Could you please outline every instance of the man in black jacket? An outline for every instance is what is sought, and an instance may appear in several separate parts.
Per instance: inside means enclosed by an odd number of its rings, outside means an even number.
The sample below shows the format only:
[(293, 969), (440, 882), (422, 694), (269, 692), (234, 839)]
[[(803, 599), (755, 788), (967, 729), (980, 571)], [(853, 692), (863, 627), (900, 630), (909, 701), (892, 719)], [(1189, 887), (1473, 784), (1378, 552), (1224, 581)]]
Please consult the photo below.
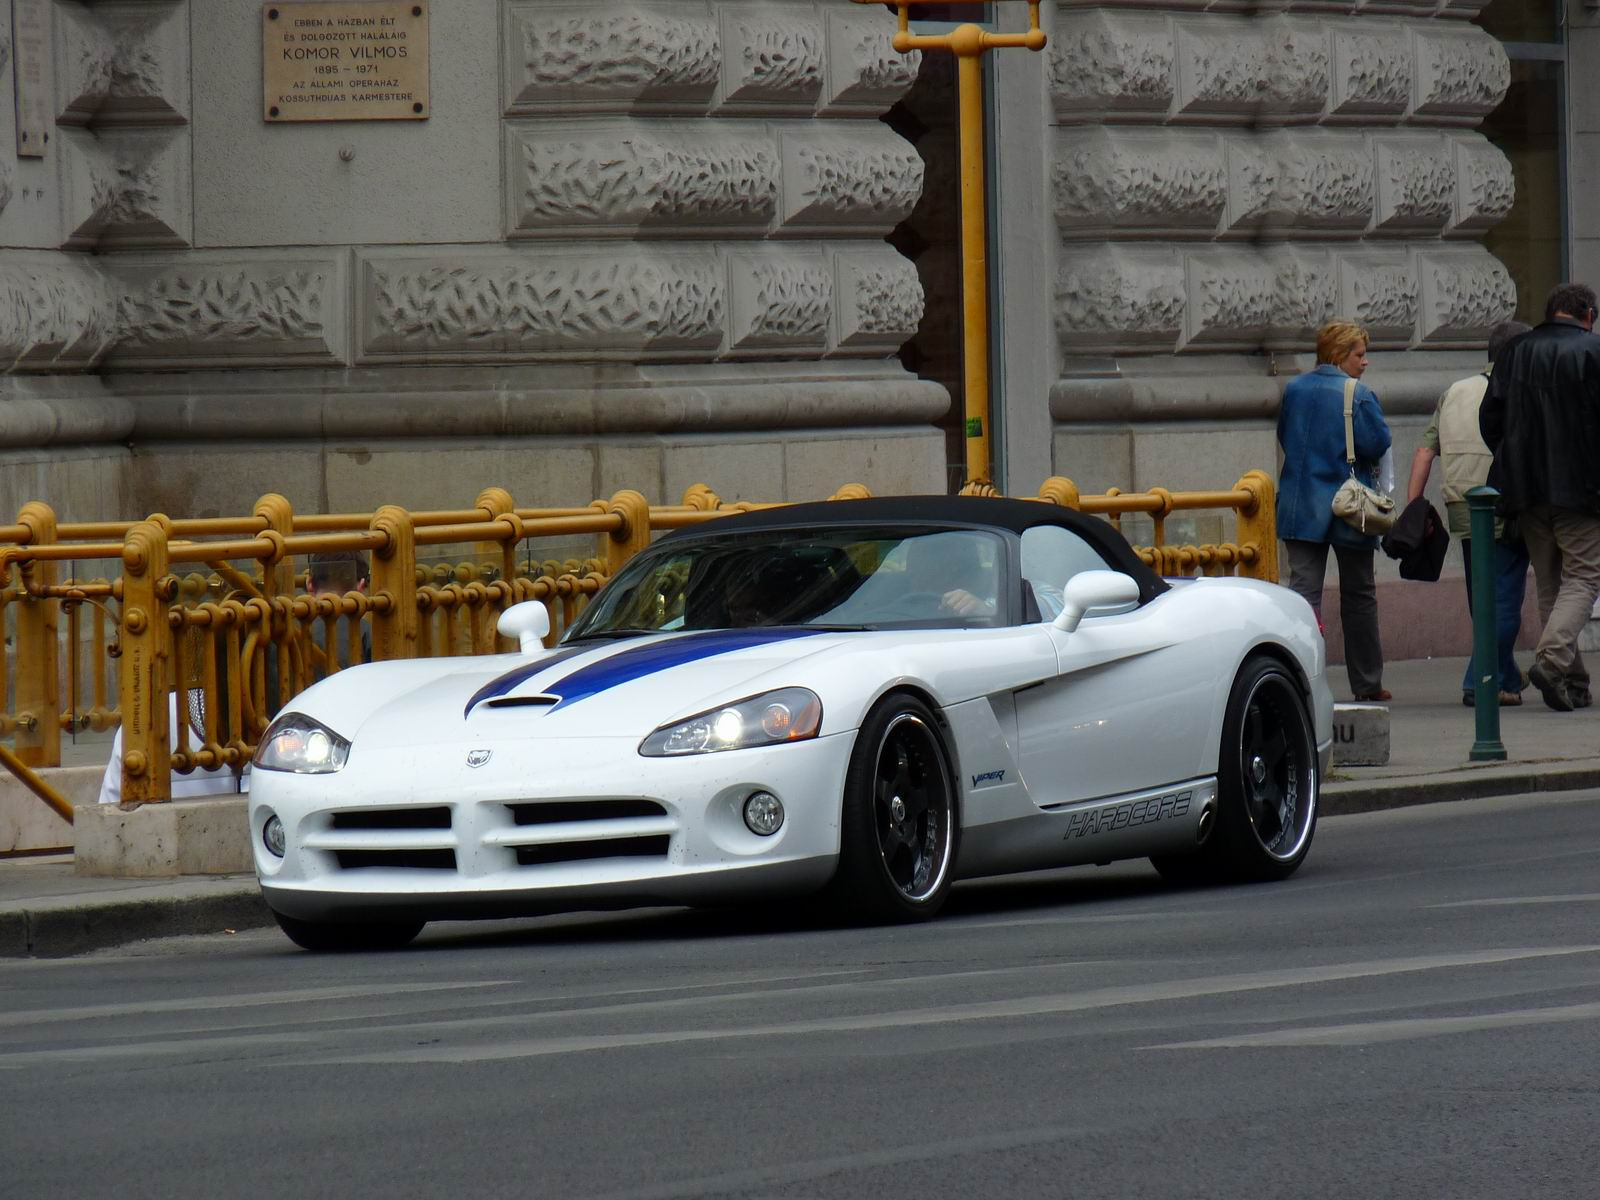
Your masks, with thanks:
[(1590, 678), (1576, 647), (1600, 590), (1600, 339), (1591, 332), (1598, 314), (1596, 292), (1585, 284), (1558, 285), (1547, 302), (1545, 322), (1510, 343), (1496, 360), (1480, 415), (1480, 432), (1495, 456), (1489, 482), (1502, 492), (1504, 511), (1515, 516), (1533, 566), (1540, 611), (1545, 622), (1529, 677), (1551, 709), (1567, 711), (1590, 704)]

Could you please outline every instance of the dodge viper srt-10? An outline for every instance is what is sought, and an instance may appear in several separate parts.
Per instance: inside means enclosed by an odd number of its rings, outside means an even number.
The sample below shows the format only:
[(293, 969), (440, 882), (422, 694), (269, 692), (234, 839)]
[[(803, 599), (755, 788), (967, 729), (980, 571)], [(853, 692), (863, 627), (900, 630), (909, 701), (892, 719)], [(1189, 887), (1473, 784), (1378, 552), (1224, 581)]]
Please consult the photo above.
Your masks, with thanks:
[(850, 918), (886, 921), (932, 917), (959, 878), (1149, 856), (1162, 875), (1182, 881), (1283, 879), (1300, 866), (1311, 845), (1332, 733), (1323, 641), (1310, 606), (1286, 588), (1242, 578), (1160, 579), (1107, 522), (1037, 501), (908, 496), (799, 505), (722, 518), (663, 536), (620, 568), (553, 649), (543, 647), (549, 615), (537, 601), (508, 608), (499, 629), (520, 643), (520, 654), (377, 662), (338, 672), (296, 697), (260, 739), (248, 806), (253, 855), (266, 901), (291, 939), (313, 950), (403, 945), (428, 921), (824, 893)]

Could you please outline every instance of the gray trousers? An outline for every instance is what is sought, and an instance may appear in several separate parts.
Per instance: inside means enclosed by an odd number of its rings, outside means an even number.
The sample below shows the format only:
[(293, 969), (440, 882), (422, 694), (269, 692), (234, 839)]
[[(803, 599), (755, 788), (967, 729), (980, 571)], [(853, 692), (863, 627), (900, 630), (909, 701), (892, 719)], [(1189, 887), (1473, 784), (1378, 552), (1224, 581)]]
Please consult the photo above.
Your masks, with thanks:
[[(1373, 550), (1348, 548), (1331, 544), (1338, 566), (1340, 589), (1340, 617), (1343, 632), (1347, 677), (1354, 696), (1374, 695), (1382, 689), (1383, 662), (1377, 615)], [(1311, 605), (1320, 622), (1322, 618), (1322, 599), (1329, 543), (1285, 540), (1289, 572), (1288, 586)]]
[(1571, 683), (1587, 688), (1590, 678), (1577, 648), (1578, 638), (1589, 618), (1600, 589), (1600, 517), (1568, 509), (1540, 506), (1519, 513), (1517, 519), (1533, 567), (1539, 610), (1545, 626), (1535, 649), (1536, 658), (1559, 676), (1566, 676)]

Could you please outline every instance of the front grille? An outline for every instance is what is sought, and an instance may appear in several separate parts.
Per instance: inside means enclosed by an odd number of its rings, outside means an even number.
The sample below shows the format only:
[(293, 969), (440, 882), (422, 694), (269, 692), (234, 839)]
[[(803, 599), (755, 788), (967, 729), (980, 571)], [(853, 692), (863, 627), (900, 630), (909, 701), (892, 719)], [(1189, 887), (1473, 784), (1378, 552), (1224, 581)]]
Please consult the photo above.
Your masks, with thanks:
[(438, 806), (340, 812), (332, 815), (332, 828), (338, 830), (380, 830), (451, 829), (451, 815), (449, 807)]
[(665, 816), (667, 810), (658, 802), (642, 799), (610, 799), (603, 800), (559, 801), (539, 803), (520, 803), (508, 805), (514, 823), (519, 826), (588, 821), (595, 821)]
[(453, 871), (456, 867), (456, 855), (453, 849), (404, 849), (400, 850), (341, 850), (336, 852), (338, 864), (343, 869), (351, 870), (372, 868), (443, 870)]
[(670, 843), (670, 835), (648, 836), (580, 841), (516, 847), (517, 863), (523, 866), (536, 866), (613, 858), (666, 857)]

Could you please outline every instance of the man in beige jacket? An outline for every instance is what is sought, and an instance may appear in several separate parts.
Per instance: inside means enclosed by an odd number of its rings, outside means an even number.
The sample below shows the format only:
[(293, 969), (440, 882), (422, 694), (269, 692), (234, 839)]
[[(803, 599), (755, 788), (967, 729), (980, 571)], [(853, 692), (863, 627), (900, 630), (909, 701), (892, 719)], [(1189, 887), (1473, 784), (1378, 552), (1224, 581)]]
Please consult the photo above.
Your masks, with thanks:
[[(1531, 327), (1521, 322), (1509, 321), (1495, 325), (1490, 334), (1487, 353), (1492, 367), (1452, 384), (1439, 399), (1432, 421), (1414, 455), (1406, 502), (1423, 495), (1435, 457), (1443, 460), (1443, 488), (1449, 532), (1459, 539), (1466, 576), (1469, 613), (1471, 609), (1472, 545), (1466, 491), (1485, 484), (1493, 458), (1479, 431), (1479, 413), (1495, 357), (1506, 344)], [(1514, 658), (1514, 645), (1519, 632), (1529, 561), (1526, 547), (1514, 533), (1507, 539), (1498, 520), (1493, 550), (1497, 628), (1499, 701), (1502, 705), (1521, 705), (1525, 680)], [(1475, 693), (1474, 663), (1469, 662), (1462, 686), (1462, 704), (1473, 705)]]

